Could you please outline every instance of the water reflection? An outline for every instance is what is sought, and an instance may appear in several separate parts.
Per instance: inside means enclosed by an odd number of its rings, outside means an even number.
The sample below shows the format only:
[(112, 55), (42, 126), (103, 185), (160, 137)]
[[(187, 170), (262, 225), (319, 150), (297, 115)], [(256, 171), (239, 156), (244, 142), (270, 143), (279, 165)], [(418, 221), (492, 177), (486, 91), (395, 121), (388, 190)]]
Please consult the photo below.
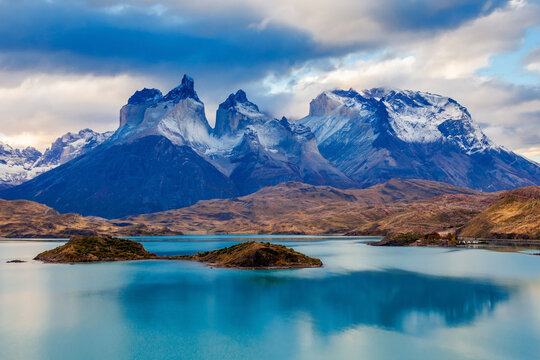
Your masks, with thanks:
[(137, 323), (145, 321), (148, 325), (165, 317), (179, 331), (202, 331), (209, 328), (217, 328), (235, 332), (249, 331), (263, 333), (268, 324), (279, 317), (311, 319), (314, 328), (321, 333), (333, 333), (361, 325), (374, 326), (401, 332), (426, 331), (438, 326), (456, 326), (471, 323), (479, 316), (492, 313), (497, 305), (509, 299), (512, 289), (491, 283), (472, 280), (430, 276), (402, 271), (364, 271), (319, 278), (308, 278), (275, 275), (276, 272), (251, 272), (214, 270), (219, 276), (207, 277), (182, 276), (169, 283), (137, 283), (136, 279), (124, 292), (126, 310)]

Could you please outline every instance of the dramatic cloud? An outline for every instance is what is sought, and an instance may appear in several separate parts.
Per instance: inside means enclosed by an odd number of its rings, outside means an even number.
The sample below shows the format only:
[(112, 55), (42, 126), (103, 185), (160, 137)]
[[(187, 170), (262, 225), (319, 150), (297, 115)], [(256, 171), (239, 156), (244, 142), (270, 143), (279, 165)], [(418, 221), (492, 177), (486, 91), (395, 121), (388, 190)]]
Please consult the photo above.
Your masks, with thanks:
[[(498, 142), (536, 159), (540, 132), (539, 105), (540, 57), (537, 49), (527, 48), (522, 57), (525, 35), (540, 30), (540, 6), (537, 1), (469, 0), (382, 0), (374, 2), (351, 0), (277, 0), (270, 2), (251, 0), (189, 0), (185, 1), (161, 0), (0, 0), (0, 139), (43, 146), (61, 133), (87, 127), (102, 131), (116, 128), (119, 109), (134, 90), (144, 87), (159, 87), (164, 92), (176, 85), (185, 71), (195, 77), (199, 94), (207, 106), (207, 115), (211, 122), (218, 104), (231, 92), (241, 88), (246, 89), (250, 98), (272, 114), (296, 118), (307, 114), (309, 101), (321, 91), (331, 88), (363, 88), (379, 86), (424, 90), (452, 96), (469, 108), (484, 130)], [(515, 83), (497, 74), (505, 71), (505, 65), (493, 62), (494, 57), (515, 52), (521, 70), (533, 78), (526, 83)]]

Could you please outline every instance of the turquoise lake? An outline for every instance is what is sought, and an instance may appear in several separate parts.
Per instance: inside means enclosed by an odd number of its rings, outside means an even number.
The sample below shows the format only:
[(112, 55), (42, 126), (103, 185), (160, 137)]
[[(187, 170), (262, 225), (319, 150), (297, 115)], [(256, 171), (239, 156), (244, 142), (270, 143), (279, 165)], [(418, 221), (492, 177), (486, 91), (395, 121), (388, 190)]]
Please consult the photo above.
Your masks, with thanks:
[[(148, 261), (69, 265), (40, 263), (31, 260), (37, 253), (59, 246), (60, 241), (0, 241), (0, 359), (394, 359), (540, 359), (540, 256), (468, 249), (373, 247), (364, 244), (369, 238), (274, 236), (184, 236), (177, 237), (137, 238), (148, 250), (162, 255), (187, 254), (229, 246), (239, 241), (254, 238), (275, 241), (322, 260), (325, 267), (312, 269), (250, 271), (211, 268), (199, 263), (180, 261)], [(10, 259), (29, 260), (21, 264), (7, 264)]]

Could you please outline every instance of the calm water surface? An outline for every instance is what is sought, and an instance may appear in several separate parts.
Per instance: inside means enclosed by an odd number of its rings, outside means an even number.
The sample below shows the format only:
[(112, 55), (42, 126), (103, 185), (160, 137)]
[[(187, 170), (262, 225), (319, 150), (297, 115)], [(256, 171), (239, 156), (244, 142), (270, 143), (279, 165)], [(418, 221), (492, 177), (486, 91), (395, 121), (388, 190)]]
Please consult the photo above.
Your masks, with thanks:
[[(0, 241), (0, 359), (364, 359), (540, 359), (540, 256), (515, 253), (500, 253), (474, 249), (404, 248), (371, 247), (364, 244), (366, 238), (274, 237), (263, 236), (265, 240), (276, 241), (323, 260), (325, 267), (320, 269), (253, 271), (210, 268), (199, 263), (175, 261), (151, 261), (72, 265), (46, 264), (30, 261), (37, 253), (58, 246), (60, 242)], [(139, 238), (148, 250), (163, 255), (186, 254), (228, 246), (250, 237), (204, 236), (186, 237)], [(9, 259), (30, 260), (22, 264), (6, 264)]]

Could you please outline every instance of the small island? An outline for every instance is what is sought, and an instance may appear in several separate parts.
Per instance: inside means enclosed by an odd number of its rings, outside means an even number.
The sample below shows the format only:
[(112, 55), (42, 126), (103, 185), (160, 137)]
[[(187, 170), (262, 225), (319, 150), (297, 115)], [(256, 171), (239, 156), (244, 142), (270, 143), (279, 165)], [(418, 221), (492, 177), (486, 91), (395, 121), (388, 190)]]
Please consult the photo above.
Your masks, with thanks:
[(67, 243), (57, 248), (40, 253), (33, 259), (49, 263), (80, 263), (103, 262), (137, 260), (160, 259), (160, 257), (145, 250), (142, 244), (131, 240), (102, 236), (73, 236)]
[(169, 256), (159, 256), (144, 249), (142, 244), (131, 240), (101, 236), (74, 236), (65, 244), (54, 249), (40, 253), (33, 259), (49, 263), (84, 263), (141, 260), (188, 260), (201, 262), (214, 267), (219, 267), (245, 269), (281, 269), (298, 268), (321, 267), (322, 263), (320, 259), (309, 257), (285, 246), (276, 244), (251, 241), (243, 242), (227, 248), (203, 252), (193, 255)]
[(202, 262), (210, 266), (219, 267), (243, 269), (280, 269), (303, 268), (320, 267), (323, 265), (321, 260), (317, 258), (312, 258), (282, 245), (265, 242), (247, 241), (228, 247), (212, 251), (202, 252), (195, 255), (181, 257), (182, 259)]
[(377, 242), (372, 242), (368, 245), (377, 246), (414, 246), (437, 247), (457, 247), (466, 245), (459, 241), (458, 241), (456, 237), (449, 234), (445, 236), (442, 236), (438, 233), (434, 232), (434, 233), (425, 234), (415, 233), (406, 233), (390, 234), (386, 236), (381, 240)]

